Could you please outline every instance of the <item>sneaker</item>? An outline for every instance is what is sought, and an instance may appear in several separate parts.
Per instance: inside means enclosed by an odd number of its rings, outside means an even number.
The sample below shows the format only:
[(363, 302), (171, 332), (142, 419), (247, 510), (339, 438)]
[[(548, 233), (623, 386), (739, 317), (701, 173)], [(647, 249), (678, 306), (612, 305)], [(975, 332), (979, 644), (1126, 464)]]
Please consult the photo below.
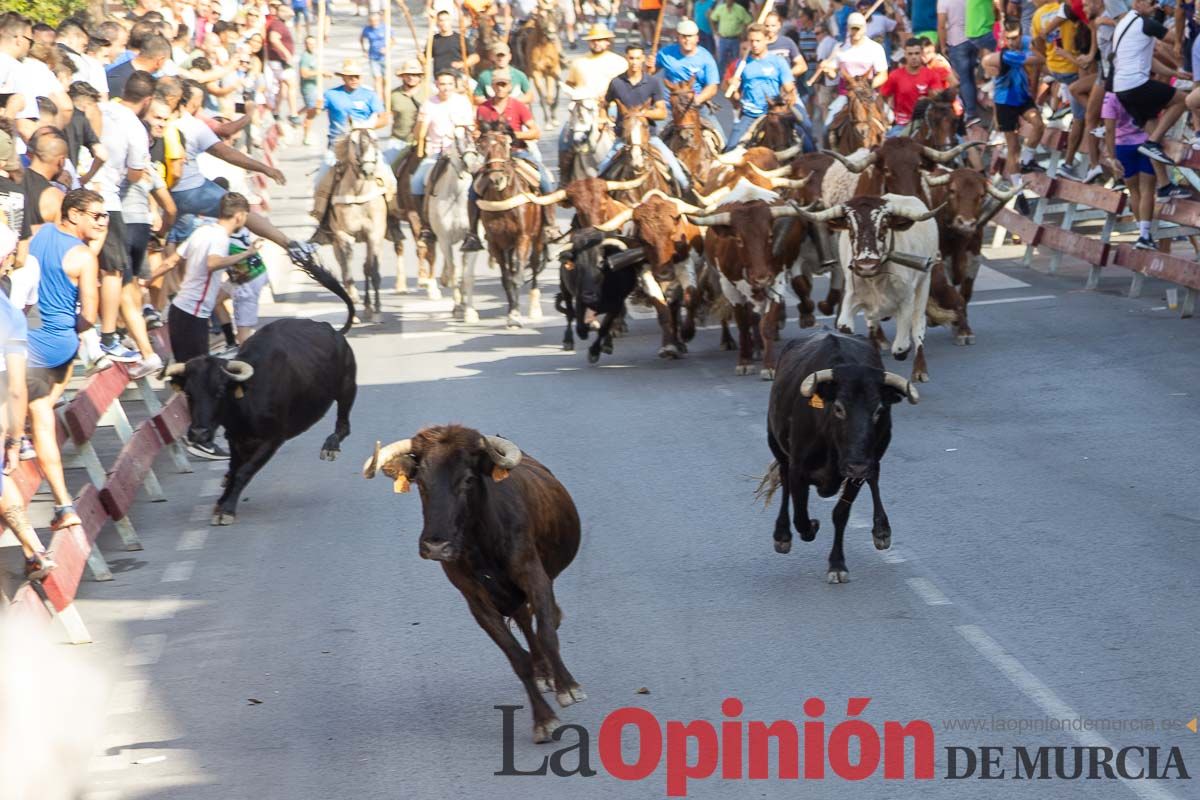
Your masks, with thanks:
[(1082, 180), (1078, 174), (1077, 174), (1072, 166), (1064, 163), (1059, 165), (1057, 171), (1057, 177), (1064, 177), (1076, 181)]
[(155, 353), (150, 356), (142, 359), (143, 360), (129, 371), (129, 379), (136, 380), (150, 375), (163, 369), (164, 364), (160, 356)]
[(1072, 112), (1069, 104), (1065, 104), (1049, 115), (1049, 121), (1055, 121), (1063, 118)]
[(1020, 163), (1019, 168), (1020, 172), (1025, 174), (1042, 170), (1040, 166), (1033, 158)]
[(1159, 191), (1158, 196), (1164, 199), (1189, 199), (1192, 195), (1191, 189), (1187, 186), (1176, 183), (1170, 183), (1163, 187)]
[(52, 531), (57, 531), (75, 525), (81, 525), (82, 522), (71, 503), (64, 506), (56, 506), (54, 510), (54, 514), (49, 526)]
[(1148, 236), (1139, 236), (1133, 247), (1139, 250), (1156, 250), (1156, 245), (1153, 239)]
[(239, 348), (235, 345), (222, 345), (219, 349), (213, 350), (210, 354), (218, 358), (225, 360), (230, 360), (236, 358), (239, 353)]
[(1019, 194), (1015, 197), (1014, 206), (1015, 210), (1021, 215), (1025, 217), (1030, 217), (1032, 213), (1032, 210), (1028, 200), (1023, 194)]
[(197, 443), (185, 438), (185, 447), (190, 454), (202, 459), (218, 461), (229, 460), (230, 454), (214, 442), (206, 444)]
[(20, 444), (19, 457), (19, 461), (29, 461), (37, 458), (37, 453), (29, 436), (22, 436)]
[(142, 311), (147, 327), (151, 329), (160, 327), (164, 324), (160, 313), (151, 305), (145, 305)]
[(24, 573), (27, 580), (34, 581), (39, 581), (43, 579), (53, 570), (58, 566), (46, 552), (41, 552), (25, 559)]
[(102, 341), (100, 347), (101, 352), (110, 360), (114, 362), (125, 363), (135, 363), (141, 360), (141, 355), (137, 351), (127, 347), (119, 341), (112, 342), (107, 344)]
[(1175, 166), (1176, 162), (1167, 155), (1163, 150), (1160, 144), (1149, 140), (1138, 146), (1137, 152), (1151, 159), (1168, 166)]
[(1103, 168), (1098, 164), (1091, 167), (1087, 172), (1082, 179), (1084, 183), (1091, 183), (1102, 176), (1104, 172)]
[(473, 233), (468, 233), (464, 239), (461, 246), (461, 251), (464, 253), (481, 251), (485, 248), (477, 235)]
[(1098, 139), (1104, 139), (1105, 135), (1105, 128), (1102, 126), (1092, 129), (1090, 132), (1092, 136)]

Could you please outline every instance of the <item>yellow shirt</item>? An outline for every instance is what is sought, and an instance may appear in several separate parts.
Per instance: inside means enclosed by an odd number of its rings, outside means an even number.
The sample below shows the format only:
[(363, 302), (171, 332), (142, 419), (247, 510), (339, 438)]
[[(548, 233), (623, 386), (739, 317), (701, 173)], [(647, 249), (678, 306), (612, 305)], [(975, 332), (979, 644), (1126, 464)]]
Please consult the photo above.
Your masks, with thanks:
[(1060, 10), (1061, 4), (1056, 2), (1044, 5), (1038, 8), (1033, 17), (1031, 31), (1034, 38), (1043, 38), (1046, 42), (1046, 67), (1051, 72), (1062, 74), (1074, 74), (1078, 72), (1078, 67), (1059, 53), (1058, 48), (1077, 56), (1075, 45), (1076, 23), (1069, 21), (1063, 21), (1058, 28), (1047, 35), (1045, 31), (1049, 24), (1051, 16)]
[(567, 78), (567, 83), (572, 86), (581, 94), (603, 100), (607, 93), (608, 87), (612, 79), (628, 71), (628, 65), (624, 57), (607, 50), (599, 54), (589, 54), (576, 58), (572, 63)]
[(176, 120), (169, 120), (165, 127), (163, 138), (165, 163), (164, 168), (167, 174), (163, 177), (169, 189), (181, 175), (171, 174), (170, 169), (172, 163), (186, 158), (185, 148)]

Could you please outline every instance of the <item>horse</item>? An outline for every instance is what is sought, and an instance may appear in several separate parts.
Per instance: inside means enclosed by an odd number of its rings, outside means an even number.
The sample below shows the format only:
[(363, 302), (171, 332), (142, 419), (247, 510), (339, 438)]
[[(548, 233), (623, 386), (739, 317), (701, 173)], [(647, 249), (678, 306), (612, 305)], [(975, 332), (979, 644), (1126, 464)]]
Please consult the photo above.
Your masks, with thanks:
[(491, 60), (493, 45), (501, 39), (497, 31), (497, 24), (493, 13), (475, 12), (464, 6), (471, 13), (476, 33), (472, 47), (474, 52), (479, 56), (479, 60), (472, 70), (472, 77), (476, 77), (485, 70), (495, 66)]
[[(333, 249), (341, 271), (342, 282), (354, 302), (359, 300), (349, 262), (355, 243), (365, 243), (367, 252), (364, 264), (364, 319), (371, 320), (381, 311), (379, 254), (383, 251), (388, 217), (387, 186), (377, 170), (380, 160), (380, 152), (371, 129), (355, 128), (335, 141), (334, 147), (339, 173), (335, 177), (331, 192), (329, 227), (333, 235)], [(374, 303), (370, 298), (374, 289)]]
[(698, 185), (702, 185), (706, 180), (716, 158), (723, 151), (723, 142), (718, 138), (717, 133), (705, 125), (695, 101), (694, 77), (685, 82), (675, 83), (664, 81), (669, 93), (669, 106), (672, 120), (668, 131), (664, 131), (663, 139)]
[(463, 258), (463, 269), (459, 275), (454, 257), (454, 245), (462, 241), (469, 231), (468, 193), (474, 175), (482, 166), (482, 159), (469, 128), (460, 125), (455, 132), (453, 148), (443, 151), (430, 176), (427, 187), (428, 219), (444, 261), (440, 281), (442, 285), (452, 289), (454, 301), (453, 317), (469, 322), (478, 321), (478, 315), (473, 306), (474, 286), (474, 259)]
[(512, 153), (513, 133), (507, 123), (501, 121), (494, 123), (482, 123), (478, 145), (484, 159), (484, 166), (476, 185), (481, 222), (486, 233), (489, 255), (500, 267), (502, 283), (508, 302), (506, 327), (513, 329), (522, 327), (519, 296), (523, 267), (527, 266), (532, 279), (529, 294), (529, 318), (536, 321), (542, 318), (538, 277), (543, 267), (545, 219), (544, 207), (551, 206), (566, 194), (561, 190), (545, 197), (537, 197), (538, 185), (533, 177), (522, 171)]
[(571, 87), (565, 87), (571, 102), (568, 106), (568, 116), (565, 126), (569, 143), (565, 151), (560, 152), (559, 161), (560, 174), (559, 185), (565, 187), (577, 179), (598, 176), (599, 166), (607, 157), (615, 142), (615, 134), (612, 124), (596, 98), (591, 97), (575, 96)]
[(846, 105), (832, 120), (827, 133), (829, 148), (846, 156), (863, 148), (872, 149), (883, 143), (889, 127), (882, 100), (871, 86), (868, 78), (846, 77), (845, 81), (847, 89)]
[[(397, 229), (402, 221), (408, 223), (415, 243), (418, 272), (417, 286), (426, 288), (429, 299), (440, 299), (441, 295), (437, 280), (433, 277), (433, 265), (434, 255), (421, 236), (423, 225), (411, 191), (411, 178), (421, 161), (414, 146), (396, 163), (395, 172), (397, 183), (397, 206), (399, 214), (395, 222)], [(407, 279), (404, 260), (404, 241), (400, 235), (393, 235), (393, 243), (397, 261), (397, 271), (396, 292), (402, 294), (407, 293)]]
[(622, 135), (619, 141), (623, 144), (623, 149), (606, 170), (606, 177), (618, 180), (639, 180), (637, 187), (619, 191), (613, 195), (615, 199), (632, 205), (637, 203), (649, 192), (657, 190), (666, 195), (677, 197), (682, 194), (682, 188), (676, 185), (663, 158), (656, 149), (650, 146), (651, 123), (646, 114), (652, 107), (651, 100), (634, 108), (628, 108), (616, 100), (622, 127)]
[(513, 49), (521, 54), (521, 69), (528, 74), (536, 89), (544, 120), (553, 128), (557, 123), (555, 116), (559, 97), (559, 77), (562, 66), (562, 54), (559, 36), (559, 10), (555, 0), (538, 0), (537, 7), (531, 15), (528, 24), (516, 34), (516, 43)]
[(802, 143), (795, 129), (797, 118), (790, 104), (778, 97), (770, 101), (767, 113), (757, 119), (743, 138), (741, 144), (746, 147), (762, 146), (777, 151), (783, 151)]

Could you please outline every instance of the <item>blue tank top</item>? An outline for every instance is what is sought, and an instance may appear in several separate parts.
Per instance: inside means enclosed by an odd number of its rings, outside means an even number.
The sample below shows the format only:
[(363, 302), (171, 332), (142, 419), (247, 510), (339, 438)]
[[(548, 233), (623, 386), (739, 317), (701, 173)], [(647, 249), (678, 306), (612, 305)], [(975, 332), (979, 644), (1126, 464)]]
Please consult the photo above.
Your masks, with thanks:
[(30, 242), (29, 251), (38, 261), (41, 271), (38, 293), (38, 308), (43, 326), (29, 331), (29, 366), (34, 367), (58, 367), (70, 361), (78, 350), (79, 341), (76, 329), (76, 309), (78, 301), (78, 290), (63, 269), (63, 259), (72, 248), (83, 244), (81, 239), (62, 232), (52, 223), (42, 227)]

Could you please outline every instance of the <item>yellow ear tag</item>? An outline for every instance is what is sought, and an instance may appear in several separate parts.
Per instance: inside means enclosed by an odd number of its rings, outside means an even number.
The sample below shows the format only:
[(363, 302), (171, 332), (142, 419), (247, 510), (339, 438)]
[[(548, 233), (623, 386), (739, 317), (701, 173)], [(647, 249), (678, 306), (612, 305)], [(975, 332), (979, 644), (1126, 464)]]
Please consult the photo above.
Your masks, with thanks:
[(394, 493), (408, 493), (410, 490), (410, 483), (407, 475), (402, 473), (394, 479)]
[(492, 473), (493, 480), (497, 482), (501, 482), (509, 477), (510, 471), (502, 468), (498, 466), (494, 466)]
[(817, 394), (813, 394), (809, 402), (810, 407), (817, 409), (823, 409), (825, 405), (821, 397)]
[(244, 390), (242, 386), (239, 385), (234, 388), (234, 397), (237, 399), (243, 399), (245, 394)]

